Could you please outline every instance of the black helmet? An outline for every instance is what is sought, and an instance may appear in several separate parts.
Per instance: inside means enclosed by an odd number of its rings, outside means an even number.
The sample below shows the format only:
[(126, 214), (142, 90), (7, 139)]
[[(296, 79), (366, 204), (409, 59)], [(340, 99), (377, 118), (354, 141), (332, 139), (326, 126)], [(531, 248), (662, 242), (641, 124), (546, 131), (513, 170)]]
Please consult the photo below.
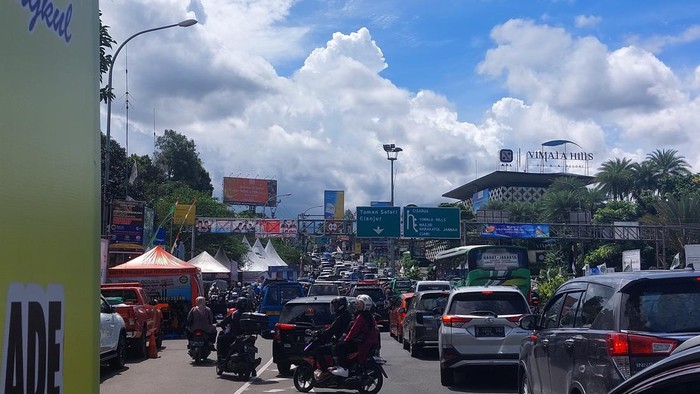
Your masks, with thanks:
[(339, 296), (331, 300), (331, 304), (330, 309), (331, 309), (331, 313), (338, 314), (346, 310), (347, 308), (347, 301), (346, 297)]
[(241, 311), (244, 312), (247, 310), (248, 306), (248, 301), (246, 297), (239, 297), (236, 302), (236, 308)]

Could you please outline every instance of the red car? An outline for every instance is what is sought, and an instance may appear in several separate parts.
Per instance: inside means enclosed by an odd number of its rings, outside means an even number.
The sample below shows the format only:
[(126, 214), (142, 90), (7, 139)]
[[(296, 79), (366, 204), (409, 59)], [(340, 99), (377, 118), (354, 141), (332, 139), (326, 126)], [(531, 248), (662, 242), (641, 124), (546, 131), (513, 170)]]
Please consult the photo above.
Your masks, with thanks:
[(395, 339), (401, 343), (403, 342), (403, 332), (402, 327), (403, 321), (406, 315), (406, 311), (413, 297), (413, 293), (410, 292), (401, 294), (399, 299), (398, 298), (394, 307), (391, 311), (389, 317), (389, 325), (390, 333)]

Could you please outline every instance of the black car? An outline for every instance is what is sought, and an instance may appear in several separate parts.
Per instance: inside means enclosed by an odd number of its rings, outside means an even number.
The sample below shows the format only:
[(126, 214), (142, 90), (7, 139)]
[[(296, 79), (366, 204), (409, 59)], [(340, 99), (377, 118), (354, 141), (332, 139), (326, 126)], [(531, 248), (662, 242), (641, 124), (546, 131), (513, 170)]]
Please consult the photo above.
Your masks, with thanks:
[(643, 369), (667, 357), (680, 344), (700, 333), (700, 273), (690, 271), (640, 271), (581, 277), (568, 281), (559, 288), (544, 308), (541, 316), (527, 315), (519, 321), (521, 328), (535, 330), (522, 344), (519, 359), (519, 384), (521, 393), (605, 393)]
[(665, 359), (646, 368), (611, 391), (610, 394), (673, 394), (700, 393), (700, 347), (696, 346), (680, 352), (675, 352)]
[(365, 294), (371, 297), (375, 305), (373, 312), (377, 315), (376, 319), (378, 325), (382, 326), (383, 329), (388, 330), (389, 328), (389, 320), (390, 304), (382, 287), (378, 285), (373, 285), (357, 284), (352, 289), (349, 295), (352, 297), (356, 297), (361, 294)]
[[(330, 308), (330, 302), (338, 296), (314, 296), (296, 298), (286, 303), (282, 309), (278, 323), (274, 326), (272, 353), (273, 351), (273, 362), (277, 363), (277, 368), (280, 374), (289, 374), (291, 365), (303, 362), (303, 351), (310, 339), (305, 330), (315, 330), (322, 329), (331, 324), (334, 318)], [(348, 297), (348, 310), (354, 313), (354, 300)]]
[(408, 307), (402, 324), (403, 342), (404, 349), (409, 350), (412, 357), (416, 357), (423, 348), (430, 347), (437, 347), (438, 343), (438, 332), (441, 316), (447, 303), (450, 293), (449, 291), (423, 291), (415, 293)]

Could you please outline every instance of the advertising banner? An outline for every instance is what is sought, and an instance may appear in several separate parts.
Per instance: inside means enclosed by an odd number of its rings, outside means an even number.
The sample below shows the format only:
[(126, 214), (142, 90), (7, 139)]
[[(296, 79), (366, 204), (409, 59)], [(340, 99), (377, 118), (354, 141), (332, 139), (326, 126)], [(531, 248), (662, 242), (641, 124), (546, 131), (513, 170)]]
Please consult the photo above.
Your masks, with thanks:
[(324, 217), (327, 219), (334, 219), (339, 220), (343, 219), (344, 211), (344, 191), (340, 190), (325, 190), (324, 193)]
[(196, 221), (196, 229), (199, 234), (204, 234), (208, 233), (215, 234), (254, 234), (258, 237), (263, 238), (288, 237), (297, 237), (297, 224), (296, 220), (267, 219), (240, 219), (226, 218), (198, 217)]
[(483, 224), (481, 232), (481, 237), (504, 238), (549, 238), (549, 225), (543, 224)]
[(275, 198), (277, 195), (277, 181), (273, 180), (232, 177), (224, 177), (223, 194), (223, 202), (232, 204), (245, 205), (268, 206), (276, 206), (277, 202)]
[(114, 200), (112, 204), (112, 215), (110, 233), (110, 252), (126, 252), (143, 251), (144, 219), (145, 203), (137, 201)]
[(0, 165), (2, 221), (0, 236), (2, 243), (0, 286), (0, 390), (4, 393), (99, 393), (99, 320), (96, 315), (99, 308), (100, 254), (100, 195), (99, 40), (98, 1), (53, 0), (49, 1), (3, 1), (0, 6)]
[(490, 194), (489, 189), (484, 189), (473, 194), (472, 199), (472, 214), (476, 214), (479, 209), (486, 206), (489, 200)]

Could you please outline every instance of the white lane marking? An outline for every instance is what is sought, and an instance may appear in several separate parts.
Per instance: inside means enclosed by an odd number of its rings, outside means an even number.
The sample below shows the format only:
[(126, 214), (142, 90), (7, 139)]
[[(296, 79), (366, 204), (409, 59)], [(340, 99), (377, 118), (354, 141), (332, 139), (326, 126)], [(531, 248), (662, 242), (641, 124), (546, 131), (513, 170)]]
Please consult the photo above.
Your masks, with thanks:
[(270, 389), (272, 390), (263, 391), (267, 393), (272, 393), (283, 392), (286, 390), (284, 389)]
[(257, 377), (251, 379), (235, 392), (234, 394), (240, 394), (244, 392), (254, 381), (260, 379), (259, 376), (263, 372), (272, 364), (273, 360), (272, 358), (258, 371), (257, 372), (258, 376), (255, 376)]

